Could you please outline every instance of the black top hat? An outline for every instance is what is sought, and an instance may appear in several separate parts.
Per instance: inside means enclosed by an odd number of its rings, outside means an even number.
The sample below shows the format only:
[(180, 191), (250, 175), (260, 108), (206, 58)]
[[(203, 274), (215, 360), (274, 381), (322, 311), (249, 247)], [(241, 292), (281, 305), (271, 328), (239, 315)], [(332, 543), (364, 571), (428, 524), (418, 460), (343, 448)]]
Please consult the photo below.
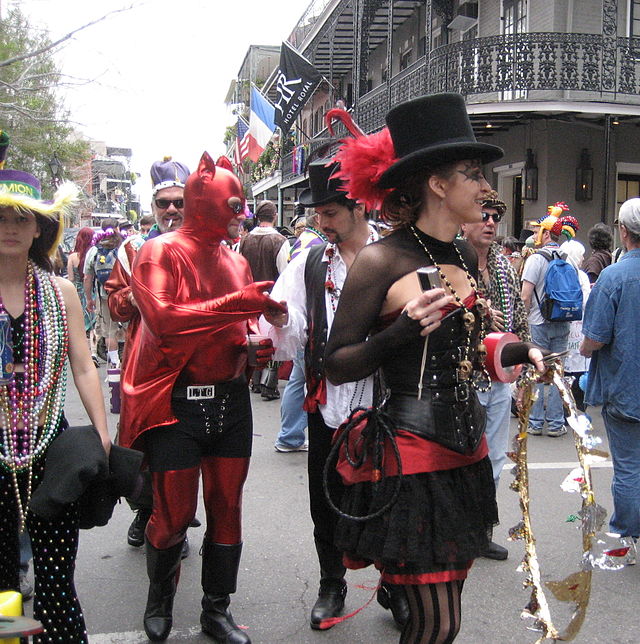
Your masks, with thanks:
[(443, 93), (424, 96), (401, 104), (393, 108), (386, 116), (386, 120), (394, 146), (395, 154), (399, 160), (388, 168), (381, 176), (378, 182), (379, 188), (391, 188), (397, 186), (400, 180), (426, 166), (436, 166), (465, 159), (479, 159), (484, 163), (496, 160), (502, 157), (504, 153), (502, 149), (494, 145), (477, 142), (466, 109), (462, 95), (451, 93)]
[(521, 245), (524, 245), (529, 237), (535, 234), (534, 231), (527, 229), (522, 229), (520, 232), (519, 238), (517, 243)]
[(308, 167), (309, 181), (310, 187), (304, 190), (299, 197), (299, 203), (306, 207), (312, 207), (332, 202), (339, 198), (346, 196), (346, 192), (342, 189), (342, 183), (340, 179), (332, 177), (339, 167), (339, 164), (325, 158), (316, 160), (310, 163)]

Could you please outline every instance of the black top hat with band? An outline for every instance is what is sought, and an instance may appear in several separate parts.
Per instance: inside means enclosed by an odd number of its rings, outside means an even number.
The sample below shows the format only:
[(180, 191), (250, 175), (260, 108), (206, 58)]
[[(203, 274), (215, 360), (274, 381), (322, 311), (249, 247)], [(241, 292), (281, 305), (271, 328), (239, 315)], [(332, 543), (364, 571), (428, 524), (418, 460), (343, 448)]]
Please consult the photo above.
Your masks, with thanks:
[(399, 182), (419, 169), (429, 166), (436, 166), (465, 159), (480, 159), (484, 164), (501, 158), (505, 154), (499, 146), (477, 142), (466, 109), (465, 101), (461, 95), (452, 93), (443, 93), (424, 96), (401, 104), (391, 109), (386, 118), (398, 161), (392, 164), (381, 176), (378, 182), (379, 188), (392, 188), (398, 186)]
[(334, 176), (340, 165), (328, 158), (315, 160), (308, 165), (309, 183), (310, 187), (304, 190), (299, 197), (299, 203), (306, 207), (313, 207), (331, 202), (346, 196), (346, 192), (342, 187), (342, 181)]

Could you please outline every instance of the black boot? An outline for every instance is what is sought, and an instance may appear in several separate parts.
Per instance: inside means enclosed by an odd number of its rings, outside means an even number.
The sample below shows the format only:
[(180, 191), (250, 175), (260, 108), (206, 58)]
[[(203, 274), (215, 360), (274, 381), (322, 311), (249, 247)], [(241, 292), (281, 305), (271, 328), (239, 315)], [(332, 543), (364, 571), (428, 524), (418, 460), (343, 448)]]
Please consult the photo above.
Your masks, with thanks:
[(246, 633), (238, 627), (228, 609), (230, 601), (229, 595), (236, 591), (237, 574), (241, 555), (242, 543), (230, 545), (212, 543), (204, 539), (202, 550), (202, 585), (204, 593), (202, 601), (202, 611), (200, 620), (203, 632), (210, 636), (219, 644), (251, 644), (250, 639)]
[(127, 540), (128, 544), (134, 547), (140, 547), (144, 545), (144, 535), (147, 523), (150, 517), (151, 513), (148, 509), (139, 509), (136, 513), (135, 517), (129, 527), (127, 535)]
[(502, 546), (492, 541), (493, 530), (489, 530), (487, 534), (488, 538), (488, 543), (485, 549), (481, 554), (482, 557), (494, 560), (498, 560), (500, 561), (508, 559), (508, 550)]
[(169, 635), (172, 625), (172, 608), (177, 585), (177, 575), (180, 565), (183, 544), (180, 542), (170, 548), (161, 550), (155, 548), (146, 541), (147, 569), (150, 582), (147, 603), (144, 614), (144, 628), (148, 638), (152, 641), (165, 641)]
[(344, 577), (346, 570), (342, 562), (342, 554), (326, 536), (315, 531), (314, 540), (320, 566), (321, 580), (317, 599), (311, 611), (310, 625), (313, 630), (320, 630), (320, 624), (323, 619), (337, 617), (341, 614), (344, 606), (347, 587)]
[(377, 601), (384, 609), (390, 609), (395, 622), (402, 630), (409, 619), (409, 607), (406, 592), (403, 586), (383, 582), (377, 592)]
[(311, 628), (315, 630), (321, 630), (321, 624), (322, 620), (340, 616), (343, 610), (347, 591), (347, 586), (344, 579), (322, 579), (321, 581), (317, 599), (311, 611), (310, 624)]

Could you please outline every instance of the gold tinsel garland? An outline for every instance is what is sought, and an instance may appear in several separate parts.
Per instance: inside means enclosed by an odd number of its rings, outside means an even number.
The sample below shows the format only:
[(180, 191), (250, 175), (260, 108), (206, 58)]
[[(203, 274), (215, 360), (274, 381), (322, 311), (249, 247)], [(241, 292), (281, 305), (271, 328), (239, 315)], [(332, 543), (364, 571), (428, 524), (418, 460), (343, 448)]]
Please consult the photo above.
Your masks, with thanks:
[[(519, 412), (518, 434), (515, 439), (513, 451), (508, 454), (515, 463), (514, 474), (515, 478), (510, 487), (519, 494), (523, 520), (509, 531), (509, 540), (523, 540), (525, 544), (525, 553), (520, 569), (528, 574), (523, 586), (532, 588), (530, 599), (521, 616), (533, 619), (531, 629), (542, 633), (536, 644), (549, 640), (570, 641), (576, 637), (584, 621), (590, 597), (592, 572), (594, 568), (615, 569), (620, 566), (607, 565), (602, 557), (598, 558), (594, 553), (594, 538), (601, 530), (607, 512), (595, 502), (590, 466), (594, 461), (605, 459), (609, 454), (597, 448), (601, 440), (594, 435), (592, 426), (587, 416), (578, 412), (571, 390), (562, 376), (562, 368), (558, 360), (550, 365), (545, 373), (541, 375), (531, 371), (521, 378), (519, 388), (522, 402)], [(575, 518), (580, 519), (581, 525), (583, 550), (579, 570), (560, 581), (550, 581), (544, 584), (558, 601), (574, 602), (575, 609), (567, 626), (561, 631), (554, 625), (543, 586), (541, 569), (536, 550), (536, 544), (531, 523), (527, 450), (527, 431), (530, 409), (536, 397), (535, 386), (538, 382), (547, 382), (558, 388), (568, 415), (567, 422), (573, 432), (579, 464), (579, 476), (572, 474), (573, 480), (578, 482), (583, 505)]]

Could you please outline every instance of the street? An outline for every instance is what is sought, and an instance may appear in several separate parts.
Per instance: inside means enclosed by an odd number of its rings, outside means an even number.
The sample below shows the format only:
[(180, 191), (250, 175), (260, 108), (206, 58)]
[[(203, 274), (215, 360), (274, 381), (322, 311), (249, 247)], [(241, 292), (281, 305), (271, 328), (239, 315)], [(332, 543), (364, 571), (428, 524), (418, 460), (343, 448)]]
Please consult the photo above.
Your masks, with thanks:
[[(396, 643), (400, 637), (390, 615), (373, 600), (362, 612), (326, 632), (311, 631), (307, 621), (317, 593), (318, 571), (307, 502), (305, 453), (277, 453), (272, 446), (279, 427), (279, 401), (266, 402), (253, 394), (254, 438), (252, 463), (244, 494), (244, 549), (236, 596), (232, 597), (231, 608), (237, 623), (245, 627), (254, 644)], [(147, 590), (144, 548), (134, 549), (126, 543), (126, 532), (133, 515), (124, 501), (116, 507), (112, 521), (105, 527), (81, 532), (76, 581), (92, 644), (146, 643), (142, 622)], [(524, 550), (521, 542), (507, 543), (506, 532), (520, 520), (517, 494), (508, 488), (513, 476), (505, 469), (498, 493), (501, 523), (493, 535), (496, 541), (508, 547), (511, 555), (505, 563), (479, 559), (474, 565), (464, 587), (462, 629), (456, 642), (463, 644), (493, 644), (534, 643), (537, 637), (519, 617), (530, 596), (523, 588), (524, 574), (517, 571)], [(581, 552), (579, 531), (566, 518), (580, 508), (580, 497), (562, 491), (559, 484), (577, 462), (571, 434), (561, 438), (529, 437), (532, 510), (543, 580), (560, 580), (578, 569)], [(637, 592), (640, 568), (631, 566), (617, 572), (595, 571), (588, 615), (576, 641), (585, 644), (629, 644), (638, 642)], [(199, 629), (200, 597), (200, 559), (198, 553), (205, 527), (188, 530), (192, 554), (184, 561), (174, 608), (174, 626), (169, 642), (211, 642)], [(348, 573), (349, 589), (345, 612), (355, 611), (370, 599), (378, 580), (374, 568)], [(609, 462), (592, 471), (597, 502), (611, 511)], [(69, 424), (85, 424), (86, 418), (70, 378), (66, 407)], [(570, 617), (569, 606), (556, 603), (548, 592), (554, 622), (561, 632)], [(592, 410), (599, 436), (603, 433), (599, 410)], [(109, 413), (111, 429), (114, 434), (118, 416)], [(200, 506), (198, 516), (204, 524), (204, 512)]]

